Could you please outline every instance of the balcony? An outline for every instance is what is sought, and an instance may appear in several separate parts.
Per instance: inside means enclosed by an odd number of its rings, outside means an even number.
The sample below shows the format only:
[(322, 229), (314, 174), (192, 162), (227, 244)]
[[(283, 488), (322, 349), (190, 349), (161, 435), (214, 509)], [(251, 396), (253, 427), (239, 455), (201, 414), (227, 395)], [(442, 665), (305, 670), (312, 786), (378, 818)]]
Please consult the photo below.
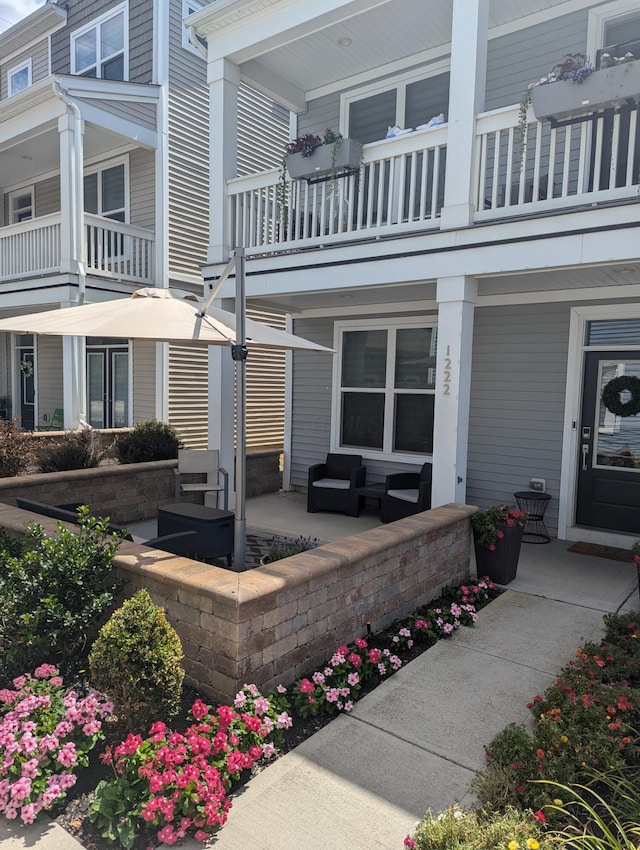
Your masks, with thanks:
[[(254, 254), (267, 254), (389, 236), (437, 230), (444, 197), (448, 126), (443, 126), (364, 146), (360, 173), (323, 182), (283, 181), (277, 169), (228, 181), (231, 246), (243, 245)], [(476, 117), (477, 142), (473, 181), (476, 224), (515, 216), (522, 218), (589, 205), (637, 200), (640, 183), (640, 131), (637, 105), (626, 105), (617, 110), (609, 109), (554, 124), (536, 120), (529, 111), (525, 144), (520, 141), (518, 105), (481, 114)]]
[[(84, 242), (82, 255), (86, 273), (92, 275), (147, 285), (153, 283), (153, 262), (154, 240), (153, 233), (138, 227), (94, 215), (85, 214)], [(61, 233), (61, 213), (56, 213), (0, 228), (0, 280), (7, 281), (59, 273), (67, 270), (62, 268)]]

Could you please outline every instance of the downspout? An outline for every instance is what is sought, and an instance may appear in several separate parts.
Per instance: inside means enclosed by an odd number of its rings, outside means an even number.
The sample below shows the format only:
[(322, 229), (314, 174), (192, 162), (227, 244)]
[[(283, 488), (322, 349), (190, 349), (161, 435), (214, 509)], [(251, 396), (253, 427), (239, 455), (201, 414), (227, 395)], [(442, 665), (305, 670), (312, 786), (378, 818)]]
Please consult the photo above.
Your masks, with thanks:
[(77, 265), (78, 285), (78, 303), (83, 304), (86, 291), (86, 273), (83, 258), (84, 212), (84, 202), (83, 183), (80, 178), (83, 172), (83, 147), (82, 118), (80, 110), (76, 102), (69, 96), (67, 91), (58, 80), (54, 78), (53, 87), (55, 95), (66, 105), (73, 115), (74, 123), (74, 174), (72, 219), (74, 223), (73, 232), (73, 250)]

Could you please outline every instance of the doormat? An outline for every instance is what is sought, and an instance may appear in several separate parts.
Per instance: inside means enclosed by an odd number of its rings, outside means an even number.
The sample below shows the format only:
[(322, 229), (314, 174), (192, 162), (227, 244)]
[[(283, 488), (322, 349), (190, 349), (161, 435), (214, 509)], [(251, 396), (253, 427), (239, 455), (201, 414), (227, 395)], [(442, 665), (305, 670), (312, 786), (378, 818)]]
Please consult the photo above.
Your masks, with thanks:
[(568, 551), (580, 554), (593, 556), (617, 561), (632, 562), (632, 551), (616, 547), (593, 543), (585, 542), (576, 542), (568, 548)]

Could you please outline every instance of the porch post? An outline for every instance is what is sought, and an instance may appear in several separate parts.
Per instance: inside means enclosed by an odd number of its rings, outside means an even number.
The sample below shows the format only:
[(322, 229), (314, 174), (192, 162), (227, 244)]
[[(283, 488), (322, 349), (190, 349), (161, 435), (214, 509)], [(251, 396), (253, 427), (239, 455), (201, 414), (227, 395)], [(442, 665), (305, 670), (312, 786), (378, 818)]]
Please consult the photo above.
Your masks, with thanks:
[(475, 279), (466, 276), (438, 279), (436, 300), (438, 304), (438, 331), (434, 428), (432, 506), (436, 507), (451, 502), (465, 503), (466, 499), (466, 489), (469, 413), (471, 377), (473, 324), (477, 287)]
[(441, 229), (450, 229), (467, 226), (473, 222), (475, 127), (476, 114), (484, 109), (487, 55), (489, 0), (453, 0), (450, 85), (444, 205), (441, 212)]
[(79, 429), (81, 418), (86, 420), (86, 385), (85, 362), (85, 338), (65, 336), (62, 339), (62, 353), (64, 429)]
[(238, 67), (225, 58), (209, 62), (207, 78), (210, 92), (209, 104), (210, 108), (209, 125), (210, 153), (209, 214), (210, 230), (207, 262), (211, 263), (225, 262), (236, 240), (232, 238), (227, 189), (227, 180), (237, 175), (237, 107), (240, 76)]
[(58, 119), (58, 126), (60, 150), (60, 209), (61, 213), (60, 230), (60, 272), (70, 274), (77, 272), (76, 260), (78, 253), (75, 243), (76, 239), (76, 229), (74, 225), (75, 196), (74, 181), (75, 139), (74, 122), (70, 112), (66, 112)]

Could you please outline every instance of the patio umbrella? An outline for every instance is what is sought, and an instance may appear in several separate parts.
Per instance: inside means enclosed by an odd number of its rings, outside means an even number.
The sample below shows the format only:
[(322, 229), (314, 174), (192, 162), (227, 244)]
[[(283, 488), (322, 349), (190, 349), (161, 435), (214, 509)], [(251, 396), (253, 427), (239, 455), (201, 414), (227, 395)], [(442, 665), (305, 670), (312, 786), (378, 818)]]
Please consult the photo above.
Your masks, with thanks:
[[(235, 254), (207, 300), (188, 292), (170, 289), (144, 288), (136, 291), (128, 298), (47, 311), (0, 320), (0, 331), (24, 334), (86, 336), (140, 339), (181, 344), (229, 346), (236, 365), (237, 433), (235, 534), (234, 563), (238, 568), (245, 560), (246, 522), (245, 516), (246, 470), (245, 466), (246, 434), (245, 360), (248, 348), (259, 346), (288, 350), (329, 352), (333, 350), (245, 317), (244, 248), (237, 248)], [(209, 306), (235, 266), (236, 270), (236, 314)]]

